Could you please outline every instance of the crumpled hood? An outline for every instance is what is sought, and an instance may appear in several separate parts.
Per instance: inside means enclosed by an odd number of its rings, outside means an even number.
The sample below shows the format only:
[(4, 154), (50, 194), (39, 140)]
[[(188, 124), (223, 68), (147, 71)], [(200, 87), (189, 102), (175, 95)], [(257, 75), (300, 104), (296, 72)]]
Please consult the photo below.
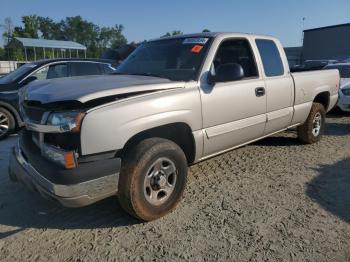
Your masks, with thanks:
[(185, 87), (185, 82), (177, 82), (166, 79), (146, 76), (128, 75), (103, 75), (101, 76), (89, 76), (73, 77), (39, 81), (34, 81), (27, 86), (24, 91), (24, 99), (27, 100), (39, 101), (43, 104), (66, 101), (77, 101), (84, 103), (95, 99), (123, 94), (161, 90)]

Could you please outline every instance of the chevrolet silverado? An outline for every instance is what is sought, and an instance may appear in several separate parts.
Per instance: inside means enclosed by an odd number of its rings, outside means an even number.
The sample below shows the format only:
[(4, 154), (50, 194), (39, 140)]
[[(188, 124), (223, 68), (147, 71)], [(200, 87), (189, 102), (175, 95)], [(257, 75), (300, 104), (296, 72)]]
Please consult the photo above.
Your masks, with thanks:
[(12, 181), (18, 181), (37, 191), (43, 196), (55, 200), (68, 207), (81, 207), (111, 196), (117, 195), (121, 205), (128, 213), (144, 221), (154, 220), (173, 210), (182, 197), (186, 185), (188, 166), (195, 163), (296, 126), (298, 137), (302, 143), (312, 144), (320, 140), (325, 128), (325, 115), (337, 102), (340, 78), (338, 70), (328, 70), (291, 73), (282, 46), (278, 40), (272, 37), (247, 34), (227, 33), (202, 33), (157, 39), (143, 43), (119, 66), (114, 75), (76, 77), (35, 82), (28, 85), (20, 94), (20, 106), (26, 127), (11, 155), (9, 174)]

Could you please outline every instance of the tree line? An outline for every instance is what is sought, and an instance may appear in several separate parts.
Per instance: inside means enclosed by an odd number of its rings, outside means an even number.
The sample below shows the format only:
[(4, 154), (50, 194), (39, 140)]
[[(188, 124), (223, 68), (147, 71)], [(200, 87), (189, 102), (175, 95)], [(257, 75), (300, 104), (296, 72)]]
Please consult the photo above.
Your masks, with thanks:
[(6, 47), (13, 37), (40, 38), (50, 40), (61, 40), (77, 42), (87, 47), (87, 57), (99, 57), (102, 52), (108, 48), (113, 48), (127, 43), (127, 39), (123, 34), (124, 27), (120, 23), (110, 27), (101, 27), (84, 19), (80, 16), (68, 17), (57, 22), (48, 17), (44, 17), (34, 15), (22, 16), (22, 25), (18, 26), (14, 26), (10, 18), (6, 18), (2, 26), (4, 31), (3, 36), (5, 44), (4, 48), (0, 49), (0, 57), (7, 57), (10, 52), (12, 56), (18, 60), (23, 59), (23, 50), (11, 50)]
[[(44, 17), (35, 15), (22, 16), (22, 25), (15, 26), (10, 18), (5, 18), (4, 22), (0, 25), (3, 29), (4, 48), (0, 47), (0, 60), (6, 60), (11, 59), (20, 60), (24, 60), (24, 55), (23, 50), (17, 49), (11, 49), (6, 46), (14, 37), (39, 38), (50, 40), (61, 40), (77, 42), (87, 47), (87, 57), (99, 57), (107, 48), (114, 48), (127, 43), (127, 40), (123, 33), (124, 27), (122, 24), (116, 24), (110, 27), (106, 26), (99, 26), (91, 22), (84, 19), (80, 16), (67, 17), (59, 21), (55, 21), (48, 17)], [(183, 34), (178, 29), (163, 35), (162, 37)], [(208, 32), (208, 29), (204, 29), (203, 32)]]

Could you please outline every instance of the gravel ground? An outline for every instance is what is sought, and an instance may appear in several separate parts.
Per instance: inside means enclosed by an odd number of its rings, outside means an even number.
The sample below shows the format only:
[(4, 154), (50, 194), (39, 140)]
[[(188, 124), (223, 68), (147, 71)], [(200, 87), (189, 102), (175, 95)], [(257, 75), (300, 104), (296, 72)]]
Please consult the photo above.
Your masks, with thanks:
[(328, 127), (326, 135), (320, 143), (312, 145), (301, 145), (295, 138), (295, 131), (286, 132), (214, 158), (191, 167), (189, 182), (184, 199), (175, 211), (160, 220), (148, 223), (140, 223), (123, 212), (113, 197), (89, 207), (78, 209), (67, 209), (42, 199), (37, 194), (26, 191), (21, 185), (10, 183), (7, 174), (7, 165), (10, 148), (16, 141), (16, 135), (0, 143), (0, 261), (46, 261), (50, 260), (71, 261), (148, 261), (152, 260), (169, 261), (216, 261), (350, 261), (350, 116), (338, 115), (328, 117)]

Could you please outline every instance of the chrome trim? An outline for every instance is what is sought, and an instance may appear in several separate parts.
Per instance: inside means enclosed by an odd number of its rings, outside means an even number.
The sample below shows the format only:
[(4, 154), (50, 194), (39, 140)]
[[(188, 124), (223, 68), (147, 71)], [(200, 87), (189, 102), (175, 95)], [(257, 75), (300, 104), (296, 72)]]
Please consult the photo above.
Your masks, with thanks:
[(26, 173), (28, 179), (30, 179), (33, 184), (46, 191), (54, 197), (65, 198), (75, 198), (79, 197), (96, 198), (107, 195), (113, 195), (117, 193), (118, 184), (119, 178), (119, 173), (117, 173), (107, 176), (84, 182), (72, 185), (63, 185), (55, 184), (45, 178), (30, 164), (24, 158), (20, 148), (19, 141), (15, 148), (15, 155), (17, 160), (24, 169)]
[(41, 133), (64, 133), (69, 132), (76, 127), (74, 126), (65, 125), (59, 126), (49, 125), (37, 124), (32, 122), (27, 118), (25, 118), (24, 121), (26, 128), (31, 131), (35, 131)]
[(0, 93), (3, 94), (14, 94), (18, 93), (18, 90), (13, 90), (15, 91), (1, 91)]
[(296, 127), (302, 124), (303, 123), (296, 123), (280, 130), (276, 131), (260, 137), (246, 142), (232, 147), (215, 153), (208, 155), (202, 157), (195, 161), (195, 163), (197, 163), (213, 157), (219, 155), (233, 150), (252, 143), (268, 137), (281, 132), (287, 130), (291, 128)]
[(70, 126), (56, 126), (46, 125), (36, 124), (25, 119), (24, 122), (25, 125), (28, 130), (37, 132), (42, 133), (63, 133), (68, 132), (72, 129), (68, 127)]
[(37, 132), (42, 133), (65, 133), (70, 132), (76, 127), (75, 123), (74, 125), (48, 125), (46, 124), (48, 119), (51, 112), (49, 111), (44, 112), (41, 119), (40, 124), (35, 123), (30, 120), (26, 115), (24, 109), (22, 113), (24, 119), (24, 123), (26, 127), (28, 130)]
[[(19, 81), (19, 85), (20, 84), (26, 80), (26, 79), (34, 74), (45, 67), (52, 65), (57, 64), (67, 63), (67, 67), (68, 65), (68, 63), (81, 62), (86, 63), (93, 63), (104, 64), (111, 65), (111, 64), (107, 62), (91, 61), (77, 60), (71, 61), (67, 60), (63, 60), (61, 61), (56, 61), (52, 62), (42, 65), (36, 69), (28, 75), (21, 80)], [(66, 76), (69, 77), (70, 77), (70, 74)]]

